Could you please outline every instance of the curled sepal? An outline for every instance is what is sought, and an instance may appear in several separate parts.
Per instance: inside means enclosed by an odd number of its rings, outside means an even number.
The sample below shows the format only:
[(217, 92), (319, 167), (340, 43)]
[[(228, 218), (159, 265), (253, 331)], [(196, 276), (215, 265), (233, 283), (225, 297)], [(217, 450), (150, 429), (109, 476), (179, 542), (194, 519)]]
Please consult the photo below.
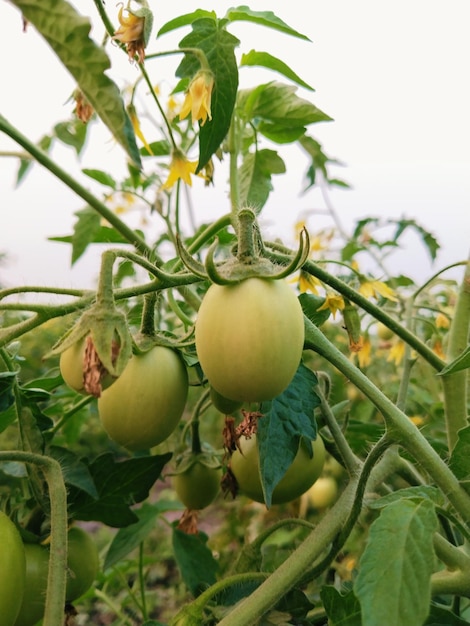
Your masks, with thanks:
[(125, 315), (116, 309), (97, 304), (84, 312), (78, 321), (52, 348), (46, 357), (60, 354), (87, 336), (91, 338), (96, 354), (102, 365), (112, 377), (118, 377), (124, 369), (132, 353), (132, 338), (127, 323)]
[(271, 276), (275, 280), (285, 278), (300, 268), (308, 259), (310, 248), (310, 238), (308, 232), (304, 226), (300, 232), (300, 240), (298, 249), (296, 254), (288, 265), (280, 271)]
[(214, 241), (208, 250), (205, 261), (205, 266), (208, 276), (212, 283), (220, 285), (225, 285), (236, 284), (249, 277), (267, 277), (271, 278), (274, 272), (277, 267), (268, 259), (261, 257), (253, 257), (249, 264), (246, 260), (240, 261), (238, 257), (232, 257), (220, 264), (215, 263), (214, 255), (218, 245), (218, 241)]
[(184, 246), (179, 236), (177, 234), (176, 239), (176, 246), (178, 254), (182, 262), (188, 270), (189, 270), (195, 275), (205, 280), (207, 279), (207, 274), (204, 265), (193, 258)]

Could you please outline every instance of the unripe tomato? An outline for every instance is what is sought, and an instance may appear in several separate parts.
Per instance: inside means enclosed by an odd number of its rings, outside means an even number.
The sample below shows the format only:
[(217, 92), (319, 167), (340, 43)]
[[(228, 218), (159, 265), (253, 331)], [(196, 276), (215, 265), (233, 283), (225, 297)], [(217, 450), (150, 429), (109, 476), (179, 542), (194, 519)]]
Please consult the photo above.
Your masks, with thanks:
[[(48, 579), (49, 557), (49, 548), (39, 544), (25, 544), (26, 564), (25, 592), (21, 608), (14, 626), (34, 626), (44, 615)], [(99, 569), (99, 560), (97, 548), (90, 535), (84, 530), (78, 527), (72, 527), (68, 533), (67, 574), (66, 587), (66, 601), (72, 602), (85, 593), (90, 587), (95, 579)]]
[(68, 533), (68, 551), (67, 560), (68, 570), (66, 592), (66, 600), (72, 602), (84, 594), (92, 585), (99, 571), (99, 557), (96, 545), (89, 533), (79, 527), (73, 526)]
[(393, 338), (394, 334), (394, 333), (391, 329), (381, 322), (378, 322), (377, 327), (377, 333), (379, 338), (384, 341), (388, 341)]
[(219, 393), (212, 387), (210, 389), (210, 397), (213, 404), (216, 409), (225, 415), (230, 415), (239, 409), (243, 406), (243, 402), (228, 399), (223, 396)]
[(155, 346), (143, 354), (133, 355), (120, 376), (115, 383), (103, 392), (98, 400), (98, 411), (104, 428), (112, 440), (132, 451), (147, 449), (157, 445), (169, 437), (176, 427), (183, 413), (188, 393), (188, 375), (184, 363), (176, 351), (167, 347)]
[(254, 402), (272, 399), (284, 391), (291, 381), (300, 363), (304, 341), (304, 326), (303, 313), (297, 297), (286, 281), (260, 278), (248, 278), (234, 285), (211, 285), (204, 297), (197, 316), (195, 327), (196, 348), (201, 366), (211, 385), (225, 398), (242, 402)]
[[(322, 473), (325, 459), (325, 448), (321, 436), (312, 442), (313, 455), (311, 459), (304, 445), (300, 445), (296, 457), (284, 476), (274, 489), (272, 495), (272, 504), (280, 504), (294, 500), (306, 492)], [(231, 458), (231, 470), (237, 481), (241, 493), (258, 502), (264, 503), (264, 499), (260, 475), (259, 462), (259, 453), (256, 438), (256, 435), (248, 439), (241, 437), (239, 441), (241, 452), (236, 449)]]
[(334, 504), (338, 496), (338, 486), (337, 482), (333, 476), (321, 476), (310, 488), (308, 491), (308, 497), (310, 505), (317, 510), (322, 510)]
[(13, 626), (19, 612), (23, 599), (26, 571), (25, 554), (22, 540), (19, 532), (15, 525), (6, 514), (0, 511), (0, 623), (4, 626)]
[(184, 473), (175, 474), (172, 478), (172, 483), (178, 497), (188, 510), (200, 510), (210, 505), (216, 497), (220, 489), (221, 472), (220, 468), (208, 467), (208, 466), (196, 461)]
[[(67, 385), (72, 389), (79, 393), (83, 394), (87, 393), (84, 387), (84, 358), (86, 342), (86, 336), (65, 350), (60, 355), (59, 366), (62, 377)], [(100, 382), (102, 389), (108, 388), (117, 379), (107, 372)]]

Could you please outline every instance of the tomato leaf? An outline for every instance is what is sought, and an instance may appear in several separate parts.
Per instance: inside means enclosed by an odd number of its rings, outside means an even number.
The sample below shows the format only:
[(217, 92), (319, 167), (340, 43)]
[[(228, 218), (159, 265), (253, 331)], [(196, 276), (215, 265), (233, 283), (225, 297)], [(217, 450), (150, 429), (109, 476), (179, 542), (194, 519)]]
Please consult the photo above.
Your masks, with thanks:
[(375, 499), (368, 502), (368, 507), (372, 509), (381, 509), (395, 501), (407, 499), (418, 500), (428, 499), (435, 504), (442, 507), (445, 505), (445, 498), (440, 490), (430, 485), (420, 485), (407, 488), (400, 489), (384, 496), (375, 501)]
[(112, 527), (120, 528), (138, 521), (137, 515), (130, 507), (136, 503), (141, 502), (148, 497), (151, 488), (160, 475), (163, 468), (171, 457), (171, 453), (160, 455), (133, 458), (116, 462), (112, 453), (104, 453), (91, 462), (88, 467), (98, 493), (98, 498), (94, 498), (81, 489), (71, 486), (69, 490), (69, 509), (71, 517), (78, 520), (89, 521), (100, 521)]
[(432, 604), (430, 610), (430, 612), (426, 621), (423, 626), (468, 626), (469, 622), (459, 617), (454, 613), (448, 610), (441, 606), (437, 606)]
[(266, 506), (270, 507), (271, 503), (273, 490), (285, 474), (297, 454), (301, 436), (311, 441), (317, 438), (317, 429), (313, 410), (320, 404), (320, 400), (315, 391), (315, 387), (318, 383), (316, 376), (309, 368), (301, 364), (290, 384), (284, 392), (271, 401), (261, 403), (260, 411), (264, 416), (258, 420), (257, 440), (259, 449), (260, 467), (260, 472)]
[(271, 11), (253, 11), (248, 6), (243, 5), (231, 8), (226, 12), (226, 18), (232, 22), (239, 21), (247, 21), (271, 28), (278, 31), (303, 40), (310, 41), (308, 37), (293, 29)]
[(196, 597), (204, 589), (216, 582), (216, 576), (218, 569), (218, 564), (207, 544), (208, 536), (202, 532), (195, 534), (188, 534), (180, 530), (174, 525), (173, 530), (172, 542), (175, 558), (184, 582), (192, 594)]
[(458, 434), (458, 439), (452, 453), (449, 464), (450, 468), (458, 479), (462, 481), (470, 481), (470, 426), (461, 429)]
[(16, 372), (0, 372), (0, 412), (6, 411), (9, 407), (13, 405), (15, 400), (13, 392), (13, 387), (15, 383), (16, 379)]
[(167, 511), (177, 510), (184, 507), (178, 503), (160, 500), (152, 504), (148, 503), (144, 503), (141, 508), (135, 510), (138, 521), (124, 528), (120, 528), (113, 538), (106, 555), (103, 569), (108, 569), (123, 559), (143, 542), (155, 527), (155, 521), (158, 516)]
[(49, 450), (50, 456), (59, 462), (62, 470), (64, 481), (67, 485), (72, 485), (80, 489), (89, 495), (94, 498), (98, 498), (99, 495), (89, 469), (87, 465), (73, 452), (67, 448), (59, 446), (51, 446)]
[(327, 321), (331, 314), (329, 309), (317, 310), (325, 303), (325, 298), (312, 294), (304, 293), (299, 296), (299, 301), (305, 316), (314, 324), (319, 327), (325, 322)]
[(470, 346), (468, 346), (456, 359), (444, 367), (437, 375), (447, 375), (470, 368)]
[(433, 503), (427, 499), (419, 501), (408, 499), (394, 502), (383, 509), (380, 515), (371, 525), (368, 541), (358, 567), (359, 572), (354, 585), (354, 591), (361, 605), (364, 626), (377, 626), (377, 624), (394, 624), (394, 626), (408, 626), (412, 624), (422, 624), (428, 615), (431, 596), (431, 576), (434, 564), (433, 536), (437, 528), (437, 517)]
[(327, 585), (322, 588), (320, 594), (322, 602), (328, 617), (328, 626), (362, 626), (361, 611), (360, 605), (352, 590), (343, 596), (335, 587)]
[(266, 52), (260, 52), (253, 50), (242, 55), (240, 66), (259, 66), (268, 68), (281, 74), (308, 90), (315, 91), (309, 84), (304, 81), (287, 65), (279, 59)]
[(264, 206), (273, 188), (270, 175), (284, 173), (286, 170), (284, 162), (275, 151), (264, 149), (246, 155), (239, 170), (240, 201), (240, 205), (254, 207), (258, 212)]
[(108, 127), (114, 137), (122, 146), (136, 165), (141, 166), (140, 156), (131, 122), (125, 108), (117, 85), (109, 78), (107, 71), (110, 67), (110, 61), (102, 46), (97, 45), (89, 36), (91, 25), (89, 19), (81, 15), (66, 0), (38, 0), (34, 2), (27, 0), (12, 0), (24, 16), (38, 31), (50, 46), (78, 84), (98, 115)]
[[(212, 19), (206, 17), (192, 22), (192, 32), (182, 39), (179, 44), (180, 48), (198, 48), (204, 52), (214, 77), (214, 87), (212, 92), (211, 105), (212, 120), (207, 120), (204, 125), (200, 126), (199, 139), (199, 159), (196, 174), (205, 166), (224, 140), (230, 127), (238, 86), (238, 68), (234, 50), (239, 43), (238, 39), (225, 30), (226, 21)], [(176, 75), (181, 78), (187, 77), (192, 78), (200, 68), (199, 62), (193, 54), (186, 54), (176, 71)]]

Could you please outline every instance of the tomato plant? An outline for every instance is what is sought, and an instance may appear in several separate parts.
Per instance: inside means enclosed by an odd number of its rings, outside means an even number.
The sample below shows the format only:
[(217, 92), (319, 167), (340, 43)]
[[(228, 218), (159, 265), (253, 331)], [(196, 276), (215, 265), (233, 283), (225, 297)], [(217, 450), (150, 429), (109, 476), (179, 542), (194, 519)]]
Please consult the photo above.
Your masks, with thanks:
[(210, 389), (210, 397), (213, 404), (217, 410), (226, 415), (229, 415), (241, 408), (243, 406), (243, 402), (226, 398), (219, 393), (212, 387)]
[(77, 526), (73, 526), (68, 532), (68, 545), (67, 564), (68, 568), (66, 588), (66, 600), (72, 602), (84, 594), (91, 586), (95, 580), (99, 570), (99, 556), (96, 544), (89, 533), (83, 529)]
[(25, 552), (20, 534), (16, 526), (4, 512), (0, 510), (0, 540), (2, 545), (0, 563), (0, 612), (2, 624), (6, 626), (13, 626), (21, 606), (25, 587)]
[(249, 402), (268, 400), (279, 394), (288, 386), (299, 364), (303, 349), (304, 327), (302, 310), (295, 293), (285, 281), (254, 278), (249, 278), (235, 285), (212, 285), (205, 295), (197, 316), (195, 327), (196, 349), (203, 370), (213, 388), (221, 395), (234, 401)]
[[(307, 491), (319, 477), (322, 471), (325, 459), (325, 447), (321, 437), (317, 437), (310, 445), (301, 440), (297, 454), (287, 472), (274, 489), (272, 499), (272, 504), (280, 504), (293, 501)], [(241, 493), (258, 502), (265, 503), (260, 475), (259, 458), (256, 435), (248, 439), (243, 437), (239, 440), (240, 449), (235, 451), (231, 458), (230, 466), (238, 484)]]
[[(61, 353), (59, 362), (60, 372), (66, 384), (72, 389), (83, 394), (87, 393), (84, 382), (84, 366), (85, 354), (86, 338), (83, 338), (72, 345)], [(106, 372), (100, 381), (102, 389), (109, 387), (116, 379)]]
[(320, 476), (316, 481), (309, 489), (307, 493), (310, 506), (318, 510), (322, 510), (334, 504), (338, 496), (339, 491), (337, 482), (333, 476)]
[(22, 604), (16, 621), (14, 626), (34, 626), (44, 615), (49, 563), (49, 550), (45, 546), (35, 543), (26, 543), (24, 547), (26, 558), (26, 567), (25, 592)]
[(129, 450), (138, 450), (150, 448), (164, 441), (173, 432), (182, 416), (188, 393), (188, 375), (184, 364), (177, 352), (167, 347), (156, 346), (141, 354), (136, 354), (131, 358), (124, 371), (115, 383), (103, 392), (98, 401), (98, 409), (101, 421), (110, 438)]

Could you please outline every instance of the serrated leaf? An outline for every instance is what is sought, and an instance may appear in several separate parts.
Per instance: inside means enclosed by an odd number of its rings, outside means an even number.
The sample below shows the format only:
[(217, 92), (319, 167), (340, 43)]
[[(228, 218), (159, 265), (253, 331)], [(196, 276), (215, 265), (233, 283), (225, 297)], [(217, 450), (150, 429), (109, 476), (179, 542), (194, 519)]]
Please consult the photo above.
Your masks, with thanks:
[(116, 189), (117, 185), (115, 179), (108, 173), (101, 170), (85, 168), (81, 170), (85, 175), (94, 180), (105, 186), (109, 187), (114, 190)]
[(174, 502), (159, 501), (153, 504), (145, 503), (141, 507), (135, 511), (138, 521), (124, 528), (120, 528), (114, 537), (110, 545), (105, 558), (104, 569), (108, 569), (126, 557), (142, 543), (155, 527), (155, 521), (158, 516), (165, 512), (179, 509), (180, 505)]
[(359, 572), (354, 585), (355, 594), (360, 601), (363, 619), (363, 626), (377, 626), (377, 624), (392, 624), (396, 626), (410, 626), (410, 624), (422, 624), (428, 615), (431, 596), (431, 578), (434, 562), (433, 535), (437, 528), (437, 518), (434, 506), (429, 500), (416, 501), (407, 499), (395, 502), (385, 508), (371, 526), (367, 544), (359, 563)]
[(421, 485), (412, 487), (400, 489), (375, 500), (368, 502), (368, 507), (372, 509), (381, 509), (398, 500), (410, 499), (419, 501), (428, 500), (439, 506), (444, 506), (445, 500), (441, 491), (435, 487), (428, 485)]
[(77, 220), (74, 227), (74, 231), (72, 237), (72, 265), (81, 257), (90, 243), (92, 242), (95, 235), (100, 226), (100, 216), (95, 210), (90, 207), (87, 207), (76, 212)]
[(468, 346), (456, 359), (444, 367), (438, 374), (442, 376), (445, 375), (449, 375), (461, 371), (470, 367), (470, 346)]
[(196, 597), (204, 588), (215, 583), (218, 569), (218, 564), (207, 544), (208, 536), (202, 532), (195, 534), (188, 534), (173, 526), (172, 546), (173, 544), (174, 555), (183, 580), (190, 592)]
[(253, 11), (248, 6), (240, 5), (240, 6), (229, 9), (226, 14), (226, 18), (232, 22), (239, 21), (246, 21), (262, 25), (301, 39), (308, 41), (311, 41), (308, 37), (295, 30), (289, 26), (272, 12), (270, 11)]
[(283, 75), (304, 88), (309, 90), (314, 91), (313, 87), (304, 81), (286, 64), (281, 60), (266, 52), (259, 52), (252, 49), (250, 52), (243, 54), (240, 63), (241, 66), (257, 66), (264, 67), (277, 72)]
[(260, 463), (260, 473), (266, 507), (271, 505), (273, 491), (292, 463), (298, 451), (301, 437), (305, 437), (309, 442), (317, 438), (317, 430), (314, 415), (314, 410), (320, 403), (320, 399), (314, 391), (318, 381), (314, 373), (301, 363), (295, 375), (285, 391), (271, 401), (262, 403), (260, 409), (263, 416), (258, 422), (257, 439)]
[(362, 626), (361, 609), (359, 602), (355, 596), (353, 591), (349, 591), (347, 594), (343, 595), (333, 586), (323, 586), (320, 592), (320, 596), (325, 610), (328, 617), (328, 626)]
[(108, 57), (103, 48), (95, 43), (89, 36), (91, 24), (89, 19), (81, 15), (65, 0), (12, 0), (26, 18), (38, 31), (50, 46), (75, 80), (98, 115), (137, 166), (141, 167), (141, 160), (132, 125), (126, 110), (118, 88), (106, 73), (111, 65)]
[(95, 484), (98, 494), (97, 500), (83, 491), (74, 487), (69, 488), (69, 508), (71, 516), (75, 519), (86, 521), (100, 521), (112, 527), (120, 528), (136, 522), (138, 518), (130, 507), (136, 503), (140, 503), (147, 498), (151, 488), (159, 477), (164, 466), (171, 459), (172, 453), (160, 455), (133, 458), (116, 462), (110, 452), (101, 455), (89, 464), (89, 470)]
[(57, 123), (54, 127), (54, 131), (55, 135), (61, 142), (74, 148), (77, 155), (80, 155), (85, 143), (88, 125), (83, 123), (82, 121), (77, 118)]
[[(211, 99), (211, 109), (212, 119), (206, 121), (199, 131), (199, 159), (196, 174), (205, 166), (224, 140), (230, 127), (233, 109), (235, 104), (238, 87), (238, 67), (234, 51), (240, 41), (225, 30), (226, 22), (209, 18), (196, 19), (192, 24), (192, 32), (182, 39), (179, 44), (180, 48), (197, 48), (204, 52), (214, 77), (214, 86)], [(193, 54), (187, 54), (177, 68), (176, 75), (181, 78), (187, 77), (192, 78), (200, 68), (199, 63)]]
[[(114, 229), (106, 226), (100, 226), (92, 235), (92, 237), (89, 243), (102, 243), (125, 244), (129, 245), (129, 241)], [(73, 235), (64, 235), (66, 236), (49, 237), (47, 241), (53, 241), (62, 243), (73, 244)], [(143, 237), (144, 233), (137, 229), (135, 232)]]
[(157, 38), (164, 34), (172, 31), (179, 28), (193, 24), (197, 20), (205, 18), (211, 19), (216, 22), (217, 18), (215, 11), (210, 11), (199, 9), (193, 12), (179, 16), (165, 23), (159, 30), (157, 34)]
[(51, 446), (49, 450), (49, 455), (53, 458), (58, 461), (61, 467), (64, 481), (67, 485), (72, 485), (80, 489), (89, 495), (94, 498), (98, 498), (98, 493), (88, 467), (75, 453), (68, 449), (60, 446)]
[(239, 178), (240, 202), (241, 206), (250, 206), (259, 212), (266, 202), (273, 187), (271, 181), (271, 175), (285, 173), (285, 165), (283, 161), (275, 151), (264, 149), (251, 154), (246, 155), (239, 170)]
[(331, 121), (330, 117), (319, 109), (311, 102), (296, 95), (297, 87), (273, 81), (259, 86), (253, 89), (245, 90), (240, 94), (238, 104), (246, 121), (259, 120), (268, 121), (287, 128), (297, 128), (323, 121)]
[(436, 259), (437, 251), (439, 250), (440, 246), (435, 237), (428, 231), (419, 225), (415, 220), (408, 219), (398, 220), (397, 228), (392, 240), (397, 241), (398, 239), (406, 230), (411, 229), (415, 230), (417, 234), (421, 237), (423, 243), (428, 250), (430, 256), (433, 261)]
[(466, 480), (470, 480), (470, 425), (458, 431), (458, 438), (451, 455), (449, 463), (450, 468), (458, 479), (462, 481)]

